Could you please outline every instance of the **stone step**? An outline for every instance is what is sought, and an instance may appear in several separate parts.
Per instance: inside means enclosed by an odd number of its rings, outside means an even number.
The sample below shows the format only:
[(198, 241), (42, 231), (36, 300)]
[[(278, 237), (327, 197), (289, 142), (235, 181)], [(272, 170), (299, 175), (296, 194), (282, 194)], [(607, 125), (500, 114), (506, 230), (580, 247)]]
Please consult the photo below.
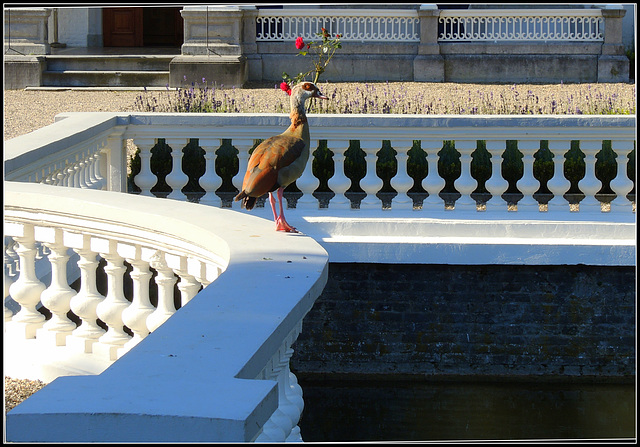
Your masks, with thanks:
[(86, 71), (80, 70), (75, 70), (53, 71), (45, 70), (42, 75), (42, 86), (71, 87), (163, 87), (169, 84), (169, 71), (116, 71), (112, 70), (106, 71), (90, 70)]
[(111, 55), (87, 55), (68, 54), (64, 55), (46, 55), (46, 69), (42, 75), (42, 86), (49, 87), (165, 87), (169, 82), (169, 70), (170, 62), (176, 55), (172, 54), (134, 55), (123, 55), (119, 54)]
[(80, 71), (162, 71), (169, 70), (170, 61), (177, 55), (48, 55), (46, 58), (47, 70), (52, 71), (65, 71), (69, 70)]

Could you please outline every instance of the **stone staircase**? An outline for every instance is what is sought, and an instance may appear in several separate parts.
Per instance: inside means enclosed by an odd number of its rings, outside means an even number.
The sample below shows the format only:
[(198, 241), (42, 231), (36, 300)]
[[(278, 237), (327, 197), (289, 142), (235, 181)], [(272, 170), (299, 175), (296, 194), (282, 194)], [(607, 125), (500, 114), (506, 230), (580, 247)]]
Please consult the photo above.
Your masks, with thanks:
[(62, 54), (53, 54), (45, 56), (46, 68), (42, 74), (42, 86), (49, 87), (165, 87), (169, 82), (169, 65), (171, 61), (177, 54), (153, 54), (149, 55), (103, 54), (94, 55)]

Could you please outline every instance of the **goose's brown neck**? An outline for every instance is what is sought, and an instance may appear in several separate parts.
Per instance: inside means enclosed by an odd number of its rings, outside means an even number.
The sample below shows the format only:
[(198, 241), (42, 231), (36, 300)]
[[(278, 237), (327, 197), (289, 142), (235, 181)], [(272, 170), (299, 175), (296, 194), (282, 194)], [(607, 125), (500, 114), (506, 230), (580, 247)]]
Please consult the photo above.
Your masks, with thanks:
[(302, 125), (307, 123), (307, 119), (305, 111), (305, 101), (296, 95), (291, 97), (291, 111), (290, 116), (291, 122), (290, 131), (294, 132)]

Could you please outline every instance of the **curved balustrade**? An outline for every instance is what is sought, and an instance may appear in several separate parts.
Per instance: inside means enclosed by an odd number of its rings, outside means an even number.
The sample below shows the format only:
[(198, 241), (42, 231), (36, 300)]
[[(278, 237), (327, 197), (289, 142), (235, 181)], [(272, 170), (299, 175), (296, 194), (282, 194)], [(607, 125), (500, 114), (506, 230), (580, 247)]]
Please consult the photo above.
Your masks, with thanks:
[[(301, 440), (297, 424), (301, 411), (301, 393), (288, 369), (291, 347), (300, 331), (302, 319), (322, 290), (327, 276), (327, 253), (308, 237), (276, 233), (267, 221), (240, 213), (184, 202), (129, 196), (106, 191), (62, 188), (39, 184), (5, 182), (5, 259), (19, 258), (19, 274), (9, 268), (9, 295), (22, 309), (13, 316), (5, 309), (5, 355), (9, 370), (36, 342), (53, 356), (62, 357), (62, 353), (100, 357), (112, 366), (97, 376), (60, 377), (10, 412), (7, 417), (7, 439), (13, 441), (204, 441)], [(77, 291), (68, 286), (67, 269), (70, 253), (77, 253), (80, 281)], [(35, 273), (37, 256), (49, 259), (52, 274), (48, 287)], [(103, 295), (97, 283), (97, 267), (102, 259), (107, 285)], [(125, 293), (126, 263), (131, 267), (131, 293)], [(158, 304), (150, 305), (152, 270), (157, 272), (153, 281)], [(123, 428), (121, 417), (136, 421)], [(40, 310), (44, 307), (52, 314), (48, 321)]]

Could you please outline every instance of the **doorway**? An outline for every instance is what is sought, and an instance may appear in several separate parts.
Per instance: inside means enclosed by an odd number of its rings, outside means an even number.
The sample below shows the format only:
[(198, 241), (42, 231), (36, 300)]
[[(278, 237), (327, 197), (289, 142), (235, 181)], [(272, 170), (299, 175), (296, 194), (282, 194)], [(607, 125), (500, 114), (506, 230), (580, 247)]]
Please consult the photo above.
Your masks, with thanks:
[(124, 7), (120, 8), (103, 8), (103, 47), (180, 47), (184, 41), (183, 20), (181, 14), (181, 7)]

